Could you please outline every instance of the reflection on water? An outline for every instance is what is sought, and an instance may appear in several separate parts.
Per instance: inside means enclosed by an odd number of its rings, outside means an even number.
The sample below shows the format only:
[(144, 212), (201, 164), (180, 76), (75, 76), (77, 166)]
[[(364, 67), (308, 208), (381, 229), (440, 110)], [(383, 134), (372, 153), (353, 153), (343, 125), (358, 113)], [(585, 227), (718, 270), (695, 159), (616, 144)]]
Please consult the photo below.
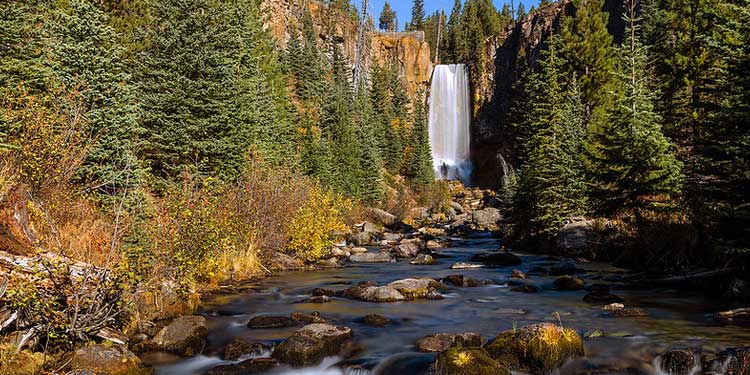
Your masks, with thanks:
[[(617, 319), (603, 316), (600, 305), (590, 305), (581, 301), (586, 291), (560, 292), (552, 290), (553, 277), (530, 276), (528, 282), (542, 288), (541, 293), (531, 294), (512, 292), (504, 285), (509, 279), (512, 268), (451, 270), (450, 265), (466, 260), (477, 252), (493, 250), (499, 246), (493, 238), (456, 241), (456, 247), (443, 250), (444, 258), (439, 258), (436, 266), (417, 266), (404, 262), (389, 264), (357, 264), (339, 269), (287, 273), (264, 280), (254, 288), (255, 292), (217, 297), (204, 307), (203, 314), (207, 316), (209, 327), (208, 346), (204, 355), (186, 360), (170, 356), (145, 355), (144, 361), (155, 366), (158, 374), (199, 374), (220, 364), (230, 363), (219, 359), (225, 345), (237, 337), (253, 342), (276, 344), (291, 334), (296, 328), (261, 330), (250, 330), (244, 325), (253, 316), (267, 314), (288, 315), (295, 311), (311, 313), (315, 311), (339, 324), (351, 327), (364, 351), (346, 363), (356, 363), (371, 370), (388, 358), (401, 353), (414, 352), (414, 343), (425, 335), (443, 332), (478, 332), (489, 340), (503, 330), (544, 321), (558, 321), (558, 314), (564, 325), (575, 329), (582, 334), (587, 331), (602, 330), (605, 337), (585, 341), (587, 357), (569, 364), (560, 372), (574, 374), (580, 366), (636, 367), (648, 369), (657, 354), (673, 346), (701, 347), (718, 351), (727, 347), (750, 344), (750, 330), (715, 324), (704, 315), (717, 311), (718, 307), (705, 298), (667, 290), (653, 291), (613, 291), (625, 300), (626, 306), (639, 307), (649, 312), (650, 317)], [(322, 304), (297, 303), (317, 287), (343, 289), (354, 283), (371, 280), (383, 283), (407, 277), (428, 277), (439, 278), (458, 273), (474, 278), (492, 280), (496, 285), (474, 288), (452, 288), (444, 293), (446, 299), (380, 304), (333, 298), (333, 302)], [(273, 374), (361, 374), (361, 370), (342, 370), (334, 366), (339, 359), (331, 358), (315, 368), (297, 370), (281, 369)], [(600, 263), (584, 263), (577, 266), (588, 270), (582, 277), (589, 283), (596, 283), (605, 274), (619, 271)], [(392, 319), (394, 323), (384, 328), (375, 328), (364, 325), (360, 318), (368, 314), (381, 314)], [(516, 268), (526, 271), (536, 266), (549, 266), (552, 262), (548, 257), (536, 255), (521, 255), (524, 264)]]

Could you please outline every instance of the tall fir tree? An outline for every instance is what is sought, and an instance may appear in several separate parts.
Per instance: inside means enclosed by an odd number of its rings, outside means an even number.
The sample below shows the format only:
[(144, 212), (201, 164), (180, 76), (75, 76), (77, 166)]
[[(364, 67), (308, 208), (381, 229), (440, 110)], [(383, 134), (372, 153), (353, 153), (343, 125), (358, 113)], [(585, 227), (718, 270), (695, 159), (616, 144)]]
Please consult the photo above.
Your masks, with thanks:
[(521, 170), (516, 202), (522, 217), (525, 217), (534, 232), (544, 235), (552, 235), (569, 217), (586, 213), (586, 193), (583, 161), (581, 156), (585, 132), (582, 107), (577, 81), (565, 79), (563, 71), (564, 62), (559, 55), (559, 39), (552, 37), (541, 64), (541, 72), (531, 75), (531, 93), (530, 134), (525, 146), (525, 162)]
[(592, 192), (598, 208), (604, 213), (611, 214), (619, 210), (647, 208), (655, 198), (675, 198), (680, 193), (682, 185), (681, 164), (674, 155), (672, 145), (662, 132), (661, 125), (662, 118), (655, 112), (654, 105), (657, 95), (651, 86), (647, 51), (640, 41), (638, 20), (633, 5), (625, 17), (627, 24), (625, 40), (618, 51), (619, 55), (618, 83), (625, 88), (616, 98), (615, 103), (608, 113), (609, 120), (606, 125), (596, 130), (593, 136), (594, 141), (589, 150), (593, 164)]
[(356, 190), (360, 198), (365, 201), (371, 203), (376, 203), (382, 200), (384, 195), (383, 163), (377, 135), (375, 111), (365, 89), (359, 89), (355, 101), (355, 138), (358, 140), (357, 149), (358, 164), (355, 170), (355, 178), (353, 182), (356, 186)]
[(426, 15), (424, 5), (424, 0), (413, 0), (413, 4), (411, 12), (411, 19), (408, 25), (408, 31), (419, 31), (424, 30), (424, 22)]
[(566, 60), (565, 72), (568, 77), (574, 74), (578, 77), (581, 86), (582, 98), (587, 111), (587, 118), (591, 127), (597, 127), (606, 121), (606, 112), (610, 103), (611, 93), (614, 89), (612, 75), (615, 62), (612, 37), (607, 30), (608, 14), (602, 11), (603, 5), (602, 0), (577, 0), (573, 2), (575, 9), (575, 16), (566, 16), (561, 27), (561, 36), (563, 44), (560, 55)]
[(409, 141), (409, 158), (406, 164), (407, 176), (414, 182), (419, 185), (427, 185), (431, 183), (435, 180), (435, 176), (431, 150), (428, 131), (427, 116), (425, 109), (425, 102), (423, 93), (418, 93), (414, 106), (413, 124)]
[(388, 1), (386, 1), (379, 17), (379, 29), (384, 31), (393, 32), (397, 31), (398, 27), (398, 21), (396, 13), (391, 7)]
[(7, 94), (7, 90), (14, 91), (23, 85), (23, 90), (29, 90), (33, 93), (46, 90), (50, 73), (44, 63), (45, 59), (45, 39), (43, 33), (43, 18), (49, 10), (44, 2), (40, 1), (18, 0), (10, 0), (0, 3), (0, 47), (0, 61), (0, 90)]
[(66, 91), (74, 90), (78, 93), (85, 112), (84, 116), (88, 135), (93, 141), (81, 170), (80, 177), (91, 188), (97, 187), (105, 193), (121, 187), (127, 180), (132, 183), (144, 172), (134, 152), (139, 145), (138, 140), (145, 134), (140, 125), (140, 109), (137, 104), (137, 94), (124, 57), (126, 52), (119, 35), (109, 24), (108, 17), (89, 0), (72, 0), (56, 3), (51, 13), (51, 18), (46, 24), (48, 47), (46, 62), (56, 83), (61, 84)]
[(443, 39), (443, 45), (441, 48), (443, 51), (442, 55), (445, 56), (446, 62), (457, 62), (465, 44), (462, 35), (461, 23), (462, 5), (460, 0), (455, 0), (447, 23), (445, 36)]

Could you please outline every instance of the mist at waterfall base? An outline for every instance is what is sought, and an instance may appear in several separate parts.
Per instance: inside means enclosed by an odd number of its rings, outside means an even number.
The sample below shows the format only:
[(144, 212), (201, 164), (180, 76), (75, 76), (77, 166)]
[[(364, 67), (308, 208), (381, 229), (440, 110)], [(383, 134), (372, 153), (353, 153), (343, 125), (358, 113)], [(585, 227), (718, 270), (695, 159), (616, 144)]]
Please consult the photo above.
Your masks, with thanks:
[(465, 65), (460, 64), (435, 66), (433, 74), (429, 102), (429, 111), (428, 128), (434, 168), (438, 179), (459, 180), (469, 185), (472, 171), (472, 167), (470, 159), (470, 116), (469, 83), (468, 76)]

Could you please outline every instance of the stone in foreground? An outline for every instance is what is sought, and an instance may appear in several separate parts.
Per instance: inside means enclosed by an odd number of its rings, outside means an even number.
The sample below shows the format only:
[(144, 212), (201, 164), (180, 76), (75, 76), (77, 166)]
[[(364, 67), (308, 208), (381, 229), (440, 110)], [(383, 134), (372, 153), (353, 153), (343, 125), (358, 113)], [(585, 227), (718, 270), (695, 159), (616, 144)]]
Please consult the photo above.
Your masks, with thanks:
[(264, 373), (273, 369), (278, 366), (278, 361), (272, 358), (256, 358), (252, 359), (246, 360), (237, 364), (217, 366), (206, 372), (206, 375), (243, 375)]
[(138, 357), (124, 347), (104, 345), (99, 344), (83, 347), (75, 351), (70, 362), (70, 367), (72, 371), (89, 371), (93, 373), (104, 373), (112, 375), (145, 375), (153, 373), (150, 369), (145, 368)]
[(358, 263), (386, 263), (395, 262), (395, 259), (388, 252), (372, 253), (362, 253), (352, 254), (349, 259), (351, 262)]
[(457, 347), (446, 350), (437, 356), (436, 367), (436, 373), (440, 375), (511, 375), (510, 371), (497, 361), (491, 358), (485, 350), (481, 348), (463, 348)]
[(272, 357), (280, 362), (292, 365), (296, 367), (300, 367), (316, 365), (326, 357), (338, 354), (342, 349), (345, 343), (352, 338), (352, 330), (347, 327), (335, 326), (328, 324), (319, 323), (306, 326), (296, 331), (273, 350)]
[(477, 333), (438, 333), (421, 338), (417, 343), (417, 347), (420, 352), (442, 352), (454, 346), (467, 347), (481, 347), (486, 341)]
[(573, 276), (560, 276), (555, 280), (553, 284), (556, 290), (563, 291), (575, 291), (584, 289), (585, 284), (583, 280), (577, 277)]
[(486, 348), (492, 358), (508, 366), (512, 370), (526, 371), (536, 375), (547, 374), (560, 367), (568, 358), (584, 356), (584, 346), (581, 338), (574, 330), (547, 323), (542, 323), (503, 332), (490, 343)]
[(155, 350), (170, 352), (176, 354), (186, 356), (192, 356), (201, 352), (204, 346), (208, 332), (205, 318), (201, 316), (183, 316), (174, 320), (167, 326), (160, 330), (150, 343)]

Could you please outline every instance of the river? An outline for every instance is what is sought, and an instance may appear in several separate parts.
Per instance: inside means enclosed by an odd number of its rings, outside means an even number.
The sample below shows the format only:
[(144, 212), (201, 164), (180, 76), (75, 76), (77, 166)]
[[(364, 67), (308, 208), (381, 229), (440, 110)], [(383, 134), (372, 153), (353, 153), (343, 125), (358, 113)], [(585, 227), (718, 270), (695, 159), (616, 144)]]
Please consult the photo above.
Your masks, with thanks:
[[(499, 241), (491, 238), (455, 240), (454, 247), (443, 249), (436, 265), (412, 265), (405, 261), (394, 263), (349, 264), (341, 268), (285, 273), (264, 279), (244, 293), (215, 297), (205, 305), (200, 313), (207, 317), (209, 330), (208, 343), (203, 355), (188, 359), (153, 353), (142, 356), (144, 362), (155, 367), (156, 374), (200, 374), (213, 367), (231, 362), (221, 360), (222, 349), (236, 337), (272, 345), (288, 337), (296, 328), (258, 330), (246, 328), (247, 320), (258, 315), (288, 315), (293, 312), (317, 312), (339, 325), (351, 327), (364, 350), (354, 358), (341, 362), (340, 358), (329, 358), (317, 367), (301, 369), (281, 368), (271, 374), (359, 374), (382, 373), (381, 369), (396, 363), (405, 363), (408, 370), (398, 370), (404, 374), (417, 374), (433, 360), (430, 354), (416, 354), (415, 343), (423, 336), (443, 332), (477, 332), (489, 341), (503, 330), (546, 321), (562, 324), (583, 333), (600, 329), (605, 336), (585, 340), (586, 357), (569, 363), (560, 370), (560, 374), (579, 374), (583, 369), (603, 366), (610, 368), (636, 367), (645, 373), (660, 374), (650, 365), (659, 353), (672, 347), (701, 347), (709, 351), (750, 344), (750, 330), (715, 323), (708, 315), (722, 308), (706, 297), (675, 290), (620, 290), (614, 282), (613, 293), (623, 298), (625, 306), (641, 308), (649, 313), (648, 317), (612, 318), (603, 313), (601, 304), (589, 304), (582, 301), (586, 291), (560, 292), (552, 288), (553, 276), (531, 276), (525, 281), (541, 288), (539, 293), (528, 294), (511, 291), (507, 285), (513, 268), (527, 272), (533, 268), (559, 264), (559, 260), (541, 255), (518, 254), (524, 263), (515, 267), (452, 270), (451, 264), (467, 261), (474, 254), (498, 249)], [(361, 281), (389, 282), (409, 277), (429, 277), (438, 279), (453, 274), (459, 274), (492, 281), (493, 285), (471, 288), (452, 287), (443, 293), (445, 299), (390, 303), (372, 303), (334, 297), (331, 302), (322, 304), (301, 303), (315, 287), (342, 289)], [(613, 279), (626, 272), (605, 263), (577, 263), (578, 267), (587, 270), (580, 277), (590, 284)], [(394, 322), (383, 328), (373, 328), (362, 323), (361, 318), (368, 314), (382, 314)]]

